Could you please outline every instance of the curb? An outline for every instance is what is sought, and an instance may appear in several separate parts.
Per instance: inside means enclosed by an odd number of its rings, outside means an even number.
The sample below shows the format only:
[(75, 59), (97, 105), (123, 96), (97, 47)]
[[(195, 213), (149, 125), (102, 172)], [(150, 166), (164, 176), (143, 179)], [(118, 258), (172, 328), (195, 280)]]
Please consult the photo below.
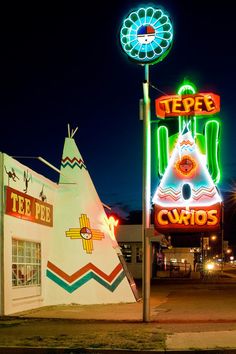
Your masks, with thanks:
[(230, 348), (224, 349), (225, 348), (217, 349), (192, 349), (194, 350), (189, 349), (173, 350), (141, 351), (132, 350), (106, 349), (108, 350), (103, 349), (99, 349), (69, 348), (50, 348), (28, 347), (0, 347), (0, 354), (114, 354), (112, 353), (121, 354), (125, 354), (129, 353), (136, 354), (153, 354), (157, 353), (158, 354), (162, 353), (175, 354), (179, 354), (187, 352), (203, 354), (234, 354), (236, 353), (236, 349), (228, 349)]

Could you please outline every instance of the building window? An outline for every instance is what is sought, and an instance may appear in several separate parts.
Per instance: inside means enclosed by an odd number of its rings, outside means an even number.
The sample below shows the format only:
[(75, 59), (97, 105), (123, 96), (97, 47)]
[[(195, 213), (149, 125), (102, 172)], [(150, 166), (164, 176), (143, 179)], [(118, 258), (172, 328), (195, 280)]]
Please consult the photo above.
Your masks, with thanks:
[(142, 246), (141, 244), (139, 245), (140, 244), (136, 245), (136, 263), (142, 263)]
[(120, 243), (120, 248), (121, 246), (122, 253), (126, 262), (129, 263), (133, 262), (132, 261), (132, 249), (131, 244), (124, 243)]
[(12, 287), (23, 286), (39, 286), (41, 283), (41, 244), (39, 243), (25, 241), (21, 240), (13, 239), (12, 242)]

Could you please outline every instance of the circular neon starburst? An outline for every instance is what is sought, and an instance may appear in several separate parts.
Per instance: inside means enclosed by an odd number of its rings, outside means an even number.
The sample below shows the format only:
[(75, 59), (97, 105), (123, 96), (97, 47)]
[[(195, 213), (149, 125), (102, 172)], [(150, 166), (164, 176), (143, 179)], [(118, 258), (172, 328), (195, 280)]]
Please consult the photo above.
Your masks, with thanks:
[(173, 30), (171, 22), (168, 16), (160, 9), (155, 9), (151, 7), (146, 8), (142, 8), (129, 14), (129, 15), (123, 22), (120, 33), (120, 40), (122, 48), (129, 57), (135, 61), (142, 64), (154, 64), (162, 60), (168, 53), (171, 48), (173, 39)]
[(191, 175), (192, 177), (192, 173), (195, 169), (197, 165), (196, 164), (196, 163), (192, 157), (188, 155), (184, 155), (180, 160), (179, 159), (175, 165), (176, 168), (182, 175), (190, 177)]

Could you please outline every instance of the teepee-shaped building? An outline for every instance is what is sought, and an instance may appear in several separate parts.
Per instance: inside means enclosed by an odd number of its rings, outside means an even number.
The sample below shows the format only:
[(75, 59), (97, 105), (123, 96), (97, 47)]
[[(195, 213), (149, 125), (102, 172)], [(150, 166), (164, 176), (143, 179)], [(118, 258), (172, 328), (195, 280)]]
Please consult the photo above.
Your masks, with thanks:
[(92, 304), (126, 302), (132, 302), (136, 301), (133, 290), (134, 286), (128, 279), (119, 249), (110, 229), (108, 219), (82, 157), (73, 138), (73, 133), (71, 137), (66, 138), (61, 163), (61, 172), (55, 205), (54, 232), (51, 240), (50, 253), (47, 264), (47, 304), (77, 303), (82, 304)]
[(221, 215), (220, 208), (221, 198), (216, 188), (205, 164), (204, 157), (200, 152), (189, 130), (186, 128), (179, 137), (170, 159), (167, 167), (153, 198), (155, 213), (155, 226), (159, 231), (190, 232), (200, 232), (217, 230), (219, 228)]

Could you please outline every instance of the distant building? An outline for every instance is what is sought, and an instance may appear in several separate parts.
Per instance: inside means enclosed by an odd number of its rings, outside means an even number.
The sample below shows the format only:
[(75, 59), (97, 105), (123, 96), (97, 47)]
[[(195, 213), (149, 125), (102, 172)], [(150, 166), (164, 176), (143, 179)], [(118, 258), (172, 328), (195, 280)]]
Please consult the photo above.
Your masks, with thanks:
[[(161, 277), (167, 277), (171, 276), (170, 272), (172, 264), (175, 264), (174, 271), (178, 266), (179, 272), (178, 276), (183, 276), (194, 270), (194, 259), (195, 249), (191, 247), (171, 247), (171, 238), (162, 234), (158, 234), (154, 229), (152, 224), (148, 232), (150, 238), (151, 246), (151, 274), (152, 278)], [(118, 226), (116, 235), (117, 241), (121, 249), (129, 270), (135, 279), (142, 279), (142, 225), (121, 225)], [(177, 276), (176, 272), (172, 274)]]

